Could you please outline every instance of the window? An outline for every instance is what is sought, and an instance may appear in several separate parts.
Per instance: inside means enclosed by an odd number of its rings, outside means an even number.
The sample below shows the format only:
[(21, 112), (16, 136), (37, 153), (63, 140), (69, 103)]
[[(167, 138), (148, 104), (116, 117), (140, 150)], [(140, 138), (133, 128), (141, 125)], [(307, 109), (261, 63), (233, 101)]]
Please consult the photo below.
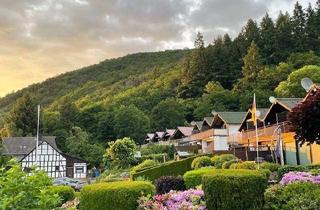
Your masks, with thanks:
[(75, 169), (75, 173), (84, 173), (84, 167), (82, 166), (76, 166)]
[(59, 166), (55, 166), (55, 171), (59, 171), (60, 169), (60, 167)]

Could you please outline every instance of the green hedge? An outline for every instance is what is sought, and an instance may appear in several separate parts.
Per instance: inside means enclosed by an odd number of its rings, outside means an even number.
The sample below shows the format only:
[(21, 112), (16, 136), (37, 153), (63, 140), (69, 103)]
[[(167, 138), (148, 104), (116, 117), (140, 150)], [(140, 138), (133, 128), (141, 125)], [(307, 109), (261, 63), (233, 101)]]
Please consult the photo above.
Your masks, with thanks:
[(141, 163), (131, 169), (131, 173), (134, 173), (145, 170), (146, 169), (151, 168), (157, 165), (158, 163), (154, 160), (149, 159), (145, 160)]
[(214, 170), (214, 168), (200, 168), (200, 169), (189, 171), (185, 173), (183, 177), (187, 189), (198, 187), (197, 186), (201, 185), (202, 181), (202, 177), (207, 174), (212, 173)]
[(274, 185), (270, 187), (266, 190), (264, 194), (265, 199), (265, 203), (264, 210), (277, 210), (281, 209), (286, 210), (296, 209), (311, 210), (319, 209), (320, 205), (320, 185), (312, 183), (305, 182), (301, 183), (297, 182), (298, 183), (293, 183), (286, 186), (280, 185)]
[(200, 156), (202, 157), (198, 157), (193, 160), (191, 166), (192, 169), (198, 169), (204, 167), (212, 166), (212, 162), (210, 157), (206, 156)]
[(74, 199), (75, 197), (75, 192), (73, 188), (69, 186), (50, 186), (48, 189), (56, 194), (58, 194), (61, 199), (59, 205), (61, 205), (66, 202)]
[(138, 204), (137, 201), (142, 194), (147, 195), (153, 195), (155, 191), (154, 187), (151, 183), (142, 181), (124, 181), (122, 182), (101, 183), (84, 186), (81, 191), (80, 200), (80, 209), (85, 210), (136, 210)]
[(153, 182), (157, 179), (163, 176), (177, 176), (181, 175), (181, 176), (186, 172), (190, 170), (191, 170), (191, 164), (194, 159), (196, 156), (192, 157), (191, 157), (177, 161), (173, 161), (165, 163), (155, 167), (138, 172), (134, 173), (131, 173), (131, 180), (135, 180), (139, 177), (141, 177), (147, 180), (149, 180)]
[(262, 209), (263, 205), (264, 198), (263, 196), (264, 192), (267, 187), (267, 179), (265, 175), (259, 171), (241, 169), (235, 170), (228, 169), (224, 170), (215, 170), (215, 173), (212, 173), (203, 177), (202, 186), (205, 193), (205, 197), (206, 203), (208, 209), (215, 209), (232, 210), (236, 209), (243, 210), (258, 210)]
[(271, 171), (272, 172), (276, 172), (281, 166), (281, 165), (274, 163), (266, 162), (264, 162), (260, 164), (260, 169), (266, 169)]

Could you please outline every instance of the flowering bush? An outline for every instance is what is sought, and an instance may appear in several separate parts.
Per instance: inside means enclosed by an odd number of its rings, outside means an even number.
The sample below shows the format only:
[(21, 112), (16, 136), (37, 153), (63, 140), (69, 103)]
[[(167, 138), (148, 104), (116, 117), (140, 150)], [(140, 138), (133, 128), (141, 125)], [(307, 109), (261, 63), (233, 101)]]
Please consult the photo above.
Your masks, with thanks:
[(309, 172), (289, 172), (285, 174), (284, 175), (280, 182), (280, 184), (285, 185), (296, 182), (310, 182), (320, 184), (320, 175), (313, 175)]
[(160, 210), (205, 210), (206, 208), (204, 198), (204, 193), (202, 190), (198, 189), (189, 189), (191, 190), (183, 191), (171, 191), (168, 193), (161, 195), (156, 195), (152, 197), (150, 196), (144, 196), (140, 197), (138, 201), (139, 205), (138, 209), (141, 210), (151, 210), (155, 209)]

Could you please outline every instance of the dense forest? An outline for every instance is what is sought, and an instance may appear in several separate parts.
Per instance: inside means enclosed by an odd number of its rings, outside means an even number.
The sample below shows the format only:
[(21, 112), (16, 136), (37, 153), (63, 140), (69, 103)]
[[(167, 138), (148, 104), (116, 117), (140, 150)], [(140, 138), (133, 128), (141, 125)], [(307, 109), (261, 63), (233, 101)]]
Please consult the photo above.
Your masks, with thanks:
[(149, 53), (140, 53), (128, 55), (117, 59), (109, 59), (97, 64), (51, 78), (41, 83), (32, 85), (0, 99), (1, 123), (1, 136), (34, 135), (36, 126), (36, 104), (42, 104), (41, 126), (42, 134), (57, 136), (58, 145), (63, 151), (89, 159), (92, 164), (97, 164), (101, 162), (99, 154), (103, 154), (107, 142), (127, 136), (133, 138), (138, 144), (142, 142), (146, 132), (158, 131), (186, 124), (210, 115), (212, 110), (246, 110), (251, 104), (253, 93), (256, 93), (258, 107), (269, 107), (268, 100), (269, 96), (287, 97), (304, 97), (304, 91), (300, 85), (300, 80), (304, 77), (309, 77), (315, 82), (320, 82), (320, 0), (315, 7), (302, 8), (300, 4), (296, 3), (292, 16), (288, 13), (281, 13), (274, 21), (267, 13), (258, 24), (255, 20), (249, 19), (241, 31), (234, 39), (227, 34), (215, 38), (210, 44), (205, 44), (201, 32), (196, 37), (194, 49), (190, 50), (177, 50)]

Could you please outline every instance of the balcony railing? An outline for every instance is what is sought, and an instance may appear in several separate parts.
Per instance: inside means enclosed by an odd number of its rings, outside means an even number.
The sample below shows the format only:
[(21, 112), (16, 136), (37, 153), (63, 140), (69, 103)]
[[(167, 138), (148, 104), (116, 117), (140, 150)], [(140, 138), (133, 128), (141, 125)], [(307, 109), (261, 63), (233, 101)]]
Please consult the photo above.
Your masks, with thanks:
[[(276, 124), (269, 126), (267, 126), (261, 127), (257, 129), (258, 139), (259, 142), (272, 142), (277, 140), (278, 136), (277, 132), (280, 127), (281, 129), (281, 133), (284, 134), (288, 133), (292, 133), (292, 128), (289, 123), (290, 122), (281, 122), (283, 123)], [(228, 138), (228, 143), (231, 144), (252, 144), (257, 141), (256, 140), (256, 131), (254, 130), (250, 130), (241, 132), (231, 135)]]

